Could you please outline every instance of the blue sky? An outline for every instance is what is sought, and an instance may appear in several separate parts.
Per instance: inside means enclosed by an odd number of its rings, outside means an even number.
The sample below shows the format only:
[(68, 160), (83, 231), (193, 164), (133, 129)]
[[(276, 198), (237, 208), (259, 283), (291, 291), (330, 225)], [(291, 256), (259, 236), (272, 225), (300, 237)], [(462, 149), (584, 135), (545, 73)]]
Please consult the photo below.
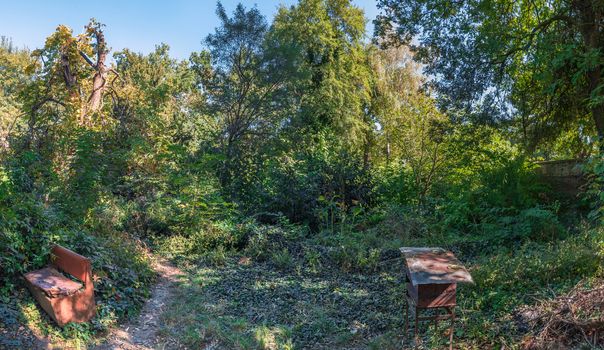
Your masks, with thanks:
[[(157, 44), (163, 42), (169, 45), (173, 56), (183, 59), (188, 58), (190, 53), (201, 49), (201, 40), (219, 24), (215, 14), (216, 0), (195, 1), (191, 0), (150, 1), (136, 0), (75, 1), (61, 0), (46, 1), (40, 0), (14, 0), (2, 1), (0, 15), (0, 35), (10, 37), (16, 46), (34, 49), (42, 46), (45, 38), (53, 32), (57, 25), (64, 24), (72, 28), (76, 34), (80, 33), (90, 17), (94, 18), (107, 25), (105, 32), (108, 44), (115, 51), (126, 47), (138, 52), (148, 53)], [(241, 1), (247, 8), (256, 5), (259, 9), (270, 21), (278, 9), (279, 4), (292, 5), (297, 0), (260, 0), (252, 1), (222, 0), (223, 4), (229, 12)], [(371, 22), (377, 14), (376, 0), (352, 0), (356, 5), (364, 9), (369, 22), (367, 26), (370, 35), (373, 27)]]

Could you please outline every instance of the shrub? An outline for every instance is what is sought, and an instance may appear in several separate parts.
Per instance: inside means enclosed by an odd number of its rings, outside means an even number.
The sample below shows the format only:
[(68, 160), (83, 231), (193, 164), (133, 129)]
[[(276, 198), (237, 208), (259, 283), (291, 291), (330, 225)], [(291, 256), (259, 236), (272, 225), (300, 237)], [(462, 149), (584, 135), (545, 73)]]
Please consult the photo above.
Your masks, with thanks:
[(521, 237), (544, 241), (553, 240), (557, 239), (566, 231), (559, 221), (555, 212), (541, 207), (533, 207), (521, 211), (519, 215), (519, 225), (521, 225)]
[(484, 131), (476, 135), (464, 134), (453, 140), (449, 150), (453, 164), (447, 178), (438, 186), (443, 193), (441, 198), (435, 198), (434, 204), (440, 221), (439, 226), (442, 231), (453, 230), (462, 234), (482, 234), (497, 240), (511, 240), (529, 238), (544, 239), (557, 237), (564, 231), (558, 223), (556, 203), (543, 202), (550, 191), (549, 187), (540, 181), (534, 169), (535, 165), (525, 157), (515, 145), (503, 139), (501, 135), (492, 131)]
[(96, 276), (95, 289), (97, 295), (99, 314), (118, 319), (134, 314), (149, 296), (149, 287), (155, 278), (155, 274), (151, 268), (150, 263), (143, 246), (122, 233), (115, 232), (111, 234), (97, 235), (93, 233), (74, 230), (62, 233), (59, 243), (91, 259), (93, 267), (93, 272)]
[[(372, 182), (372, 175), (363, 165), (358, 157), (325, 135), (316, 135), (319, 140), (317, 144), (304, 151), (292, 151), (276, 157), (272, 157), (258, 171), (264, 172), (256, 175), (256, 183), (252, 187), (241, 190), (246, 195), (241, 200), (247, 209), (254, 212), (281, 213), (287, 217), (291, 222), (308, 224), (314, 231), (318, 230), (321, 222), (321, 215), (325, 208), (325, 199), (339, 203), (341, 207), (350, 209), (359, 204), (366, 205), (373, 201)], [(336, 217), (336, 221), (342, 217)]]
[(581, 278), (592, 275), (603, 262), (594, 249), (597, 244), (598, 237), (590, 233), (584, 233), (565, 240), (547, 244), (528, 242), (517, 248), (503, 248), (494, 254), (480, 257), (471, 272), (475, 282), (474, 286), (464, 289), (464, 294), (469, 292), (472, 296), (465, 296), (463, 300), (474, 303), (473, 307), (486, 311), (510, 311), (515, 304), (532, 301), (527, 291), (535, 292), (553, 287), (558, 288), (569, 288), (575, 285)]
[(272, 247), (272, 243), (270, 237), (270, 231), (265, 229), (259, 229), (249, 237), (244, 252), (247, 255), (261, 261), (267, 259), (270, 255), (270, 251)]
[(274, 225), (252, 225), (247, 238), (243, 253), (257, 260), (262, 261), (271, 258), (275, 258), (274, 254), (283, 255), (282, 258), (286, 259), (284, 251), (287, 250), (287, 241), (297, 239), (301, 233), (299, 229), (288, 224), (281, 224), (280, 226)]
[(377, 168), (373, 171), (376, 178), (376, 193), (379, 197), (379, 201), (394, 204), (401, 206), (406, 206), (417, 202), (419, 194), (413, 183), (413, 175), (411, 170), (400, 162), (392, 162), (388, 164)]
[(315, 273), (319, 272), (322, 266), (321, 257), (321, 253), (318, 251), (310, 249), (306, 249), (304, 256), (307, 264), (311, 272)]
[(586, 162), (583, 170), (586, 175), (587, 181), (585, 185), (585, 191), (583, 195), (583, 199), (588, 202), (591, 211), (588, 217), (598, 225), (604, 223), (604, 159), (601, 154), (597, 154)]
[(194, 252), (199, 253), (204, 253), (220, 247), (231, 247), (238, 241), (238, 237), (235, 236), (236, 231), (232, 230), (226, 225), (220, 223), (216, 224), (212, 223), (207, 223), (189, 235), (192, 245), (191, 247)]
[(273, 253), (272, 258), (273, 263), (280, 269), (284, 270), (290, 268), (293, 264), (293, 259), (288, 249), (286, 248), (282, 248), (282, 249)]
[(50, 248), (51, 242), (56, 236), (50, 233), (50, 228), (56, 224), (54, 216), (29, 193), (17, 193), (12, 182), (0, 168), (0, 286), (0, 297), (6, 296), (15, 287), (15, 277), (23, 273), (40, 267), (46, 263)]
[(466, 326), (456, 336), (469, 340), (474, 344), (501, 342), (504, 338), (509, 343), (517, 335), (512, 317), (517, 307), (521, 305), (532, 305), (542, 299), (549, 299), (553, 295), (570, 290), (580, 279), (593, 277), (604, 262), (602, 256), (597, 256), (596, 247), (602, 236), (586, 232), (579, 235), (570, 237), (564, 240), (545, 244), (534, 242), (528, 242), (516, 248), (501, 248), (492, 254), (479, 256), (470, 271), (476, 284), (461, 286), (459, 300), (461, 313), (460, 318)]
[(35, 306), (24, 317), (36, 322), (39, 327), (62, 338), (72, 338), (86, 340), (96, 331), (105, 329), (119, 319), (129, 316), (137, 311), (149, 295), (149, 286), (155, 277), (142, 244), (132, 241), (130, 237), (118, 231), (124, 216), (121, 203), (109, 200), (113, 197), (106, 197), (107, 201), (89, 210), (85, 218), (72, 218), (70, 213), (64, 212), (60, 201), (56, 202), (37, 194), (32, 187), (28, 192), (25, 187), (32, 179), (33, 174), (31, 170), (13, 163), (8, 171), (4, 170), (0, 173), (0, 266), (0, 298), (26, 304), (28, 300), (18, 300), (14, 298), (19, 292), (19, 274), (40, 268), (48, 263), (50, 249), (53, 244), (60, 244), (91, 259), (93, 267), (98, 313), (92, 323), (59, 329), (39, 316)]
[(390, 235), (386, 235), (378, 230), (368, 230), (361, 232), (357, 231), (346, 233), (330, 234), (326, 233), (313, 239), (313, 242), (321, 246), (327, 246), (327, 254), (329, 261), (344, 271), (372, 271), (376, 270), (384, 252), (388, 250), (396, 250), (403, 245), (402, 241), (397, 238)]
[(207, 251), (203, 254), (204, 260), (208, 261), (211, 265), (218, 266), (224, 266), (227, 260), (227, 253), (224, 246), (217, 246), (217, 247), (211, 250)]

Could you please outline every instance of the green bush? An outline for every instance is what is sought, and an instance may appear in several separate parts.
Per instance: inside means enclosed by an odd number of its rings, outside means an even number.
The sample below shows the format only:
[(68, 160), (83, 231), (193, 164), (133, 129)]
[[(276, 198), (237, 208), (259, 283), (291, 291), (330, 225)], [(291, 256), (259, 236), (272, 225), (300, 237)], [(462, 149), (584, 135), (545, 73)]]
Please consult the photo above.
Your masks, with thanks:
[(604, 223), (604, 157), (600, 154), (596, 154), (585, 163), (583, 171), (586, 175), (585, 177), (587, 181), (585, 185), (585, 191), (583, 194), (583, 200), (587, 202), (590, 209), (589, 217), (596, 225), (600, 225)]
[[(358, 157), (330, 137), (331, 135), (322, 133), (316, 136), (318, 142), (305, 150), (293, 150), (275, 157), (270, 157), (255, 176), (255, 183), (237, 192), (246, 195), (240, 199), (246, 209), (256, 213), (280, 213), (294, 223), (308, 224), (314, 231), (318, 231), (325, 220), (322, 216), (326, 210), (331, 210), (329, 202), (337, 202), (340, 208), (353, 209), (357, 204), (366, 205), (373, 201), (372, 174), (363, 165)], [(333, 216), (337, 223), (343, 216)], [(259, 219), (266, 222), (271, 220), (262, 220), (265, 216), (259, 214)]]
[(217, 246), (217, 247), (211, 250), (207, 251), (202, 255), (203, 259), (211, 264), (211, 265), (216, 266), (221, 266), (225, 265), (228, 256), (224, 246)]
[(255, 230), (252, 233), (249, 237), (245, 248), (243, 253), (257, 260), (261, 261), (265, 260), (270, 257), (271, 252), (274, 247), (275, 241), (272, 239), (275, 234), (275, 229), (271, 229), (270, 227), (265, 226), (259, 227)]
[(477, 343), (487, 339), (509, 339), (515, 335), (514, 330), (509, 328), (511, 315), (517, 306), (525, 304), (531, 305), (541, 298), (551, 298), (553, 293), (558, 294), (567, 291), (583, 278), (592, 278), (596, 276), (604, 261), (602, 256), (597, 254), (597, 247), (602, 238), (602, 233), (585, 232), (577, 236), (570, 237), (564, 240), (548, 243), (528, 242), (517, 248), (502, 248), (492, 254), (479, 256), (470, 271), (476, 284), (463, 286), (459, 298), (462, 313), (461, 318), (465, 325), (463, 333), (457, 335)]
[(190, 234), (189, 238), (192, 242), (192, 249), (198, 253), (203, 253), (220, 247), (225, 248), (231, 248), (238, 244), (241, 237), (239, 235), (240, 231), (234, 229), (227, 223), (209, 223), (205, 224), (196, 231)]
[(92, 232), (74, 231), (63, 232), (58, 243), (67, 247), (92, 260), (93, 272), (96, 277), (95, 286), (99, 314), (106, 316), (100, 318), (97, 323), (102, 323), (105, 327), (110, 320), (116, 320), (136, 314), (139, 308), (149, 296), (149, 287), (155, 279), (155, 273), (151, 268), (151, 262), (143, 246), (123, 233), (118, 233), (98, 235)]
[(333, 234), (325, 233), (312, 239), (313, 243), (318, 245), (327, 247), (327, 257), (329, 262), (344, 271), (363, 271), (368, 272), (376, 270), (383, 251), (397, 249), (404, 244), (397, 238), (392, 236), (386, 236), (376, 230), (362, 231), (364, 232), (356, 231), (342, 234), (342, 233)]
[(304, 254), (305, 259), (308, 266), (311, 272), (315, 273), (319, 272), (322, 266), (322, 256), (320, 252), (316, 250), (311, 249), (307, 249)]
[(11, 179), (0, 169), (0, 286), (0, 297), (6, 296), (15, 286), (15, 277), (23, 273), (40, 267), (45, 264), (48, 258), (51, 242), (57, 236), (50, 233), (49, 229), (56, 224), (57, 219), (52, 213), (31, 195), (27, 193), (18, 193)]
[(546, 241), (552, 241), (561, 237), (566, 231), (559, 221), (556, 212), (540, 207), (533, 207), (521, 211), (519, 215), (519, 224), (522, 228), (517, 231), (521, 232), (521, 237), (535, 240)]
[(286, 248), (282, 248), (281, 250), (277, 251), (272, 254), (272, 262), (280, 269), (285, 270), (289, 268), (293, 265), (293, 259), (288, 249)]
[[(149, 295), (149, 287), (155, 276), (143, 245), (136, 242), (120, 231), (124, 215), (122, 203), (105, 194), (105, 200), (90, 208), (85, 216), (73, 215), (73, 211), (63, 211), (64, 197), (39, 196), (40, 185), (32, 186), (37, 180), (37, 170), (43, 167), (26, 153), (0, 172), (0, 284), (0, 299), (23, 304), (23, 309), (31, 310), (24, 317), (33, 319), (40, 328), (61, 338), (87, 340), (94, 332), (106, 329), (118, 320), (135, 314)], [(15, 299), (21, 288), (19, 275), (47, 265), (52, 244), (60, 244), (92, 260), (98, 314), (91, 323), (60, 329), (39, 316), (36, 308), (28, 308), (25, 300)]]
[(481, 169), (474, 173), (467, 169), (455, 169), (460, 173), (455, 175), (451, 186), (446, 190), (445, 195), (437, 205), (445, 225), (462, 231), (474, 224), (480, 223), (494, 215), (500, 215), (502, 210), (507, 216), (518, 215), (522, 210), (534, 207), (539, 203), (539, 195), (547, 191), (546, 187), (539, 182), (529, 161), (522, 157), (515, 158), (511, 155), (501, 155), (501, 159), (493, 160), (494, 164), (490, 164), (490, 168)]
[(413, 203), (417, 203), (419, 194), (413, 183), (413, 175), (411, 170), (400, 162), (392, 162), (383, 166), (376, 168), (374, 172), (376, 187), (376, 194), (379, 198), (379, 202), (394, 204), (401, 206), (407, 206)]
[(153, 240), (155, 247), (160, 254), (176, 260), (192, 262), (199, 259), (205, 259), (216, 265), (221, 265), (230, 251), (243, 250), (251, 256), (257, 258), (267, 258), (271, 252), (267, 245), (270, 241), (265, 239), (262, 226), (258, 226), (253, 220), (248, 220), (238, 223), (235, 219), (218, 221), (204, 221), (196, 231), (189, 230), (181, 234), (155, 236)]

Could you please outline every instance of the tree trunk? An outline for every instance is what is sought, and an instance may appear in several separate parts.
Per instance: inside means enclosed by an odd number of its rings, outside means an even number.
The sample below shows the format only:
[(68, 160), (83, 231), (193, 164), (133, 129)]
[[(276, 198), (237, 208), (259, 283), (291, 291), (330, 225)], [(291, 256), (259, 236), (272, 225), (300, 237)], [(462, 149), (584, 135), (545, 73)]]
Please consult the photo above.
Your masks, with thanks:
[[(583, 38), (583, 42), (587, 52), (594, 50), (600, 50), (602, 46), (600, 28), (602, 20), (604, 8), (599, 0), (577, 0), (572, 3), (579, 14), (580, 23), (579, 27)], [(602, 64), (594, 64), (596, 65), (586, 72), (586, 76), (588, 83), (588, 98), (594, 97), (592, 95), (598, 88), (602, 82), (601, 76), (602, 72)], [(604, 106), (601, 102), (591, 107), (591, 112), (597, 132), (599, 141), (604, 139)]]
[(363, 168), (364, 170), (368, 170), (370, 165), (370, 148), (371, 146), (369, 141), (367, 140), (366, 140), (364, 145), (363, 154)]
[(106, 82), (106, 78), (108, 71), (105, 64), (107, 52), (104, 34), (100, 29), (94, 29), (94, 34), (96, 38), (97, 54), (97, 60), (94, 66), (96, 72), (93, 78), (93, 86), (92, 91), (88, 99), (86, 114), (94, 113), (100, 110), (102, 106), (102, 98)]
[[(594, 107), (591, 112), (595, 123), (599, 141), (603, 141), (604, 139), (604, 105), (600, 104), (600, 105)], [(604, 144), (600, 146), (604, 147)]]

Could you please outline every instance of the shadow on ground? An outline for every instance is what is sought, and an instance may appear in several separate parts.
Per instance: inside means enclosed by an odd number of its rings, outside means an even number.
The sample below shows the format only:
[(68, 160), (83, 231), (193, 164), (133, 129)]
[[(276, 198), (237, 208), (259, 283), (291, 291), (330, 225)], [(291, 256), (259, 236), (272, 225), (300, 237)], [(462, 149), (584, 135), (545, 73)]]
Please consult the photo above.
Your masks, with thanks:
[(15, 289), (9, 298), (0, 302), (0, 349), (52, 349), (53, 346), (47, 337), (43, 336), (40, 331), (31, 324), (32, 320), (46, 318), (48, 323), (50, 320), (36, 304), (34, 299), (21, 281), (16, 284)]
[(228, 259), (224, 266), (216, 267), (205, 265), (189, 268), (190, 279), (182, 283), (169, 310), (162, 316), (163, 326), (162, 334), (166, 337), (178, 339), (183, 345), (193, 348), (231, 349), (235, 348), (248, 349), (329, 348), (364, 349), (371, 348), (388, 349), (401, 348), (403, 331), (404, 287), (402, 268), (396, 263), (372, 274), (347, 273), (336, 269), (321, 269), (328, 272), (314, 273), (308, 269), (299, 267), (280, 269), (270, 262), (250, 262), (244, 257), (233, 257)]

